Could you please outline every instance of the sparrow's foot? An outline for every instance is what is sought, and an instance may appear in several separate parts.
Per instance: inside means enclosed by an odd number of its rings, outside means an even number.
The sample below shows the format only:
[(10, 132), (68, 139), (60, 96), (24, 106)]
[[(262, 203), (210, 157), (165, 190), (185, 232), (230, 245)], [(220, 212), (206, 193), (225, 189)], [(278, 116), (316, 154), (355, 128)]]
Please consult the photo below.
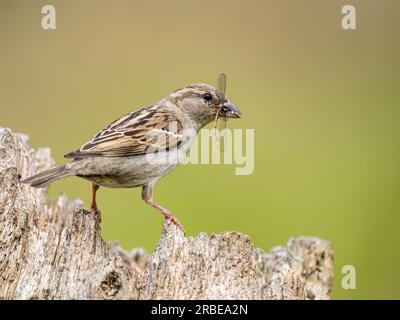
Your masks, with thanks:
[(100, 222), (101, 224), (102, 219), (101, 216), (101, 212), (97, 207), (95, 208), (92, 207), (91, 210), (94, 214), (95, 217), (99, 224)]
[(96, 198), (96, 194), (99, 188), (99, 185), (97, 185), (94, 183), (92, 183), (92, 198), (91, 209), (94, 213), (95, 217), (99, 224), (100, 222), (101, 224), (101, 212), (97, 207)]
[(152, 199), (153, 189), (154, 184), (151, 184), (143, 186), (142, 191), (142, 199), (147, 203), (164, 215), (165, 218), (163, 224), (165, 230), (167, 231), (168, 229), (169, 224), (172, 222), (185, 233), (183, 226), (175, 216), (168, 210), (164, 208), (159, 205)]
[(167, 231), (169, 226), (171, 222), (174, 223), (185, 235), (185, 231), (183, 226), (179, 221), (174, 215), (170, 214), (171, 215), (165, 215), (165, 218), (163, 224), (165, 230)]

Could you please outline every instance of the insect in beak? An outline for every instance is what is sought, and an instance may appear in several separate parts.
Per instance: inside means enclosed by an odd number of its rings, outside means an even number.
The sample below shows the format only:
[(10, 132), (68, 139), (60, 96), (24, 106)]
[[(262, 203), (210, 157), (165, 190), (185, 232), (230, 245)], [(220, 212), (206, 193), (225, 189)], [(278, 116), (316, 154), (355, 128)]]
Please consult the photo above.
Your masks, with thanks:
[(241, 112), (230, 100), (226, 99), (225, 100), (223, 104), (220, 116), (227, 118), (240, 118), (242, 114)]

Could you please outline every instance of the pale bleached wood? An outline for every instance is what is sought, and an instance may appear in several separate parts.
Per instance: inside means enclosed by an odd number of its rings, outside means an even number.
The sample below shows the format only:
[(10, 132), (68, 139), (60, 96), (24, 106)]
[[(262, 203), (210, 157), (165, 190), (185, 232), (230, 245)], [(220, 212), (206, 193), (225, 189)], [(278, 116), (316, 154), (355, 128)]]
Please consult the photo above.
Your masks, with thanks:
[(52, 162), (49, 149), (43, 148), (36, 151), (28, 148), (28, 136), (13, 133), (8, 129), (0, 128), (0, 299), (330, 299), (333, 278), (333, 251), (329, 242), (315, 238), (306, 237), (292, 238), (285, 247), (276, 247), (269, 253), (254, 248), (249, 237), (235, 231), (209, 235), (202, 233), (195, 237), (186, 237), (173, 225), (166, 231), (162, 231), (160, 240), (153, 254), (148, 254), (142, 249), (134, 249), (130, 252), (123, 250), (115, 243), (106, 243), (102, 238), (99, 224), (92, 213), (84, 209), (80, 200), (69, 201), (64, 194), (50, 204), (45, 203), (46, 190), (33, 188), (19, 183), (19, 176), (25, 177), (51, 166)]

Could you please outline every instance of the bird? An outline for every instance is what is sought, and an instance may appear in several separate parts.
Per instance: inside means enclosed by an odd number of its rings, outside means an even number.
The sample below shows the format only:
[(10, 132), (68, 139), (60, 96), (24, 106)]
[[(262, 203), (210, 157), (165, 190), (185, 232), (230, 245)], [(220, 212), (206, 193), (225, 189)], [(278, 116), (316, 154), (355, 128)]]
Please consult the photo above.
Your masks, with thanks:
[(96, 195), (99, 187), (120, 188), (129, 188), (142, 187), (141, 196), (146, 203), (160, 212), (164, 217), (163, 225), (166, 229), (171, 222), (184, 231), (183, 226), (172, 212), (158, 204), (153, 198), (153, 193), (156, 182), (175, 168), (178, 164), (182, 162), (201, 128), (219, 118), (240, 118), (243, 113), (225, 96), (225, 92), (208, 84), (199, 83), (186, 85), (176, 90), (156, 103), (122, 116), (111, 123), (95, 135), (77, 150), (67, 153), (64, 157), (72, 161), (46, 170), (20, 181), (36, 188), (46, 187), (55, 181), (71, 176), (75, 176), (88, 180), (92, 183), (92, 196), (91, 209), (101, 223), (101, 214), (96, 202)]

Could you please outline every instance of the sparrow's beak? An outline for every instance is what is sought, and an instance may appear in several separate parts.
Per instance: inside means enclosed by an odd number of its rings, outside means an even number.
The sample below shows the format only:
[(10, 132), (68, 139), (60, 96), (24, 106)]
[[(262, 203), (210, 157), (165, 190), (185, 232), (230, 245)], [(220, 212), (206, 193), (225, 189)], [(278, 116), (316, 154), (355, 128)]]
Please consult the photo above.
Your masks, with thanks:
[(240, 118), (242, 114), (241, 112), (230, 100), (226, 99), (225, 100), (222, 109), (223, 113), (222, 116), (228, 118)]

